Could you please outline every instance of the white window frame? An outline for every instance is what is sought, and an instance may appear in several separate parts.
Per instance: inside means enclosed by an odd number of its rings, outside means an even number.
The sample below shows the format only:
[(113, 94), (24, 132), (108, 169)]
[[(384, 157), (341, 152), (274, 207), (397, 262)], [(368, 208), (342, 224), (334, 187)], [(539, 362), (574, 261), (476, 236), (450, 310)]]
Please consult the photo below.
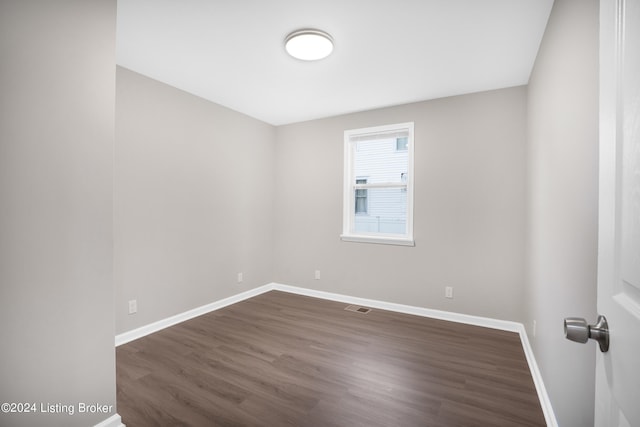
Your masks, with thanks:
[[(410, 246), (415, 246), (413, 234), (414, 163), (414, 122), (403, 123), (350, 130), (344, 131), (344, 181), (343, 204), (343, 231), (340, 237), (342, 241)], [(354, 161), (358, 139), (365, 138), (369, 135), (384, 134), (392, 134), (397, 132), (408, 132), (407, 159), (407, 178), (405, 182), (356, 184)], [(406, 190), (407, 200), (406, 234), (359, 233), (354, 231), (355, 215), (355, 189), (374, 189), (376, 188), (401, 188)]]

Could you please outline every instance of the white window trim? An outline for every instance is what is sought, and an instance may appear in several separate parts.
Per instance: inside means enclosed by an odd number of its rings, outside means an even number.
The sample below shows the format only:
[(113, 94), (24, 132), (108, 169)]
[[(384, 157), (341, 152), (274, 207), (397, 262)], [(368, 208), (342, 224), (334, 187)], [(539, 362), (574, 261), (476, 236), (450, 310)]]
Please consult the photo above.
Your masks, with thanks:
[[(397, 245), (406, 246), (415, 246), (413, 234), (413, 209), (414, 187), (414, 122), (380, 126), (344, 131), (344, 172), (343, 195), (343, 231), (340, 237), (342, 241), (351, 242)], [(357, 145), (357, 137), (373, 134), (390, 133), (395, 131), (408, 131), (408, 177), (406, 183), (380, 184), (355, 184), (354, 167), (354, 150)], [(355, 188), (387, 188), (391, 186), (406, 187), (407, 193), (407, 235), (379, 234), (356, 233), (352, 232), (355, 216), (355, 200), (353, 196)]]

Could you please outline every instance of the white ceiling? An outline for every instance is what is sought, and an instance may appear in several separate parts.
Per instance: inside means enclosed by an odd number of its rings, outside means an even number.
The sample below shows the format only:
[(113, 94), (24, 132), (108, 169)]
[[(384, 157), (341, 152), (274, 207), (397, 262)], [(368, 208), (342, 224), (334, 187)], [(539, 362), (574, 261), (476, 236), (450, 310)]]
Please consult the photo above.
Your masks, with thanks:
[[(117, 33), (117, 64), (271, 124), (278, 125), (448, 96), (527, 84), (554, 0), (188, 0), (118, 0)], [(282, 42), (291, 31), (309, 27), (323, 30), (331, 34), (336, 43), (332, 56), (317, 62), (304, 62), (288, 57)]]

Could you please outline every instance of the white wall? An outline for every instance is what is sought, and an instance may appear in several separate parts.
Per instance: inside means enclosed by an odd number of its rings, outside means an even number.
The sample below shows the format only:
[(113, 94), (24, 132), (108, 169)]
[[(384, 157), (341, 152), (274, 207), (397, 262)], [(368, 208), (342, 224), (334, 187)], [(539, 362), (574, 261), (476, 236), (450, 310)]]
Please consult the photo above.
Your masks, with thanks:
[[(595, 322), (596, 310), (598, 131), (598, 2), (594, 0), (556, 0), (533, 71), (528, 89), (527, 203), (528, 221), (527, 287), (526, 304), (529, 336), (559, 423), (563, 427), (593, 425), (595, 344), (580, 345), (563, 339), (563, 317), (579, 316)], [(538, 323), (535, 338), (531, 327), (534, 320)]]
[[(273, 212), (275, 136), (275, 127), (119, 67), (117, 71), (114, 222), (115, 255), (116, 329), (121, 333), (273, 281)], [(138, 313), (128, 315), (128, 300), (137, 299)], [(244, 282), (237, 284), (238, 272), (243, 272)]]
[[(103, 421), (116, 413), (112, 252), (112, 200), (115, 75), (115, 20), (116, 4), (115, 0), (53, 2), (45, 1), (3, 0), (0, 4), (0, 246), (0, 402), (31, 402), (36, 404), (37, 414), (0, 414), (0, 426), (44, 426), (85, 427)], [(40, 403), (73, 405), (75, 415), (41, 413)], [(78, 414), (79, 402), (98, 403), (111, 407), (107, 414)]]
[[(276, 156), (275, 281), (330, 292), (509, 320), (522, 321), (524, 283), (525, 123), (526, 88), (519, 87), (412, 104), (278, 127)], [(344, 130), (415, 121), (415, 247), (406, 247), (345, 242), (341, 241), (342, 224), (343, 134)], [(454, 299), (444, 299), (445, 286), (454, 286)], [(321, 280), (314, 280), (315, 269), (321, 270)]]

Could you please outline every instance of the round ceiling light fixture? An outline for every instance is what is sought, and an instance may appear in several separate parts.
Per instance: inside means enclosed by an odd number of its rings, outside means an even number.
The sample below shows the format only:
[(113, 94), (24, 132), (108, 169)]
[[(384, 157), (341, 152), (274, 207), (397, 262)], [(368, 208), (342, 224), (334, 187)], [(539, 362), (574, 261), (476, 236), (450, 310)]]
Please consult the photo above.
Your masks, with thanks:
[(330, 55), (333, 50), (333, 39), (329, 34), (323, 31), (315, 29), (301, 29), (293, 32), (286, 37), (285, 42), (285, 50), (294, 58), (306, 61), (313, 61), (322, 59)]

